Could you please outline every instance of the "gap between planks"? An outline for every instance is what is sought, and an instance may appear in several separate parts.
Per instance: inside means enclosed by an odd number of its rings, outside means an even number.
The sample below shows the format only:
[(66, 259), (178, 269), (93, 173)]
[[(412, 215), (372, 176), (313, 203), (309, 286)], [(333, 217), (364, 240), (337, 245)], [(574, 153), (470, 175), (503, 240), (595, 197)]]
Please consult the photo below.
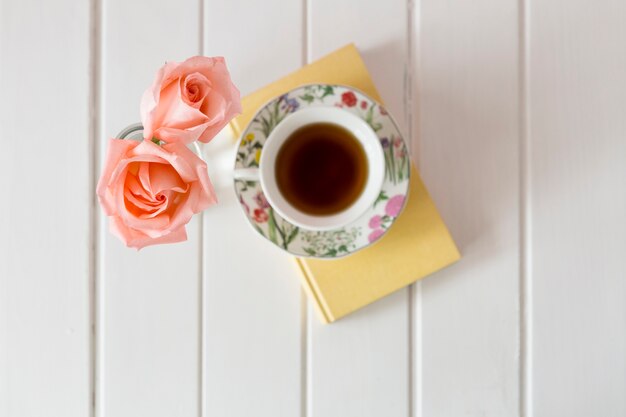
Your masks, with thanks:
[(98, 382), (98, 344), (99, 338), (98, 315), (98, 280), (100, 269), (98, 251), (102, 246), (100, 238), (102, 231), (102, 219), (99, 212), (96, 194), (96, 188), (98, 179), (100, 148), (99, 140), (100, 136), (101, 96), (101, 48), (102, 36), (101, 31), (102, 25), (101, 16), (102, 7), (101, 0), (90, 0), (89, 27), (90, 31), (89, 48), (89, 122), (89, 141), (90, 167), (89, 172), (90, 178), (88, 191), (90, 196), (89, 231), (89, 292), (88, 296), (89, 310), (89, 370), (90, 416), (94, 417), (98, 415), (97, 409), (99, 400), (97, 391), (99, 387)]
[[(198, 306), (198, 353), (198, 363), (197, 384), (198, 396), (197, 401), (198, 417), (203, 417), (206, 405), (204, 391), (205, 382), (204, 367), (205, 342), (204, 321), (204, 305), (205, 299), (204, 295), (205, 281), (205, 262), (204, 251), (206, 234), (204, 228), (204, 213), (199, 213), (199, 225), (200, 237), (198, 247), (198, 296), (197, 300)], [(198, 53), (201, 55), (207, 55), (205, 48), (204, 38), (205, 34), (204, 25), (207, 19), (205, 15), (207, 8), (204, 0), (198, 0)]]
[(520, 417), (532, 417), (533, 413), (532, 398), (532, 260), (531, 243), (532, 239), (531, 222), (532, 217), (530, 192), (532, 184), (530, 165), (529, 112), (528, 105), (529, 93), (528, 66), (530, 37), (528, 13), (529, 0), (518, 0), (518, 51), (519, 145), (519, 167), (520, 189), (519, 193), (520, 229), (520, 264), (519, 297), (519, 413)]
[[(418, 134), (419, 110), (418, 90), (420, 77), (419, 64), (419, 49), (416, 49), (419, 44), (420, 14), (420, 0), (407, 0), (407, 17), (405, 81), (404, 107), (411, 153), (413, 162), (418, 170), (420, 165), (419, 160), (419, 138)], [(422, 417), (422, 313), (422, 283), (418, 281), (409, 286), (408, 293), (408, 356), (409, 375), (407, 395), (408, 399), (408, 411), (409, 417)]]

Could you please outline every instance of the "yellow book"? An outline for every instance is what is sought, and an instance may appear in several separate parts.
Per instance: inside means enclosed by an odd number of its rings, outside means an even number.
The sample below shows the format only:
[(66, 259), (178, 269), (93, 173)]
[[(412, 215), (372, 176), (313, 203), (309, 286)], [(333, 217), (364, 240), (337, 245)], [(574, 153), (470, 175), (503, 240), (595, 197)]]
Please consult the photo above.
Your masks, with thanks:
[[(412, 168), (408, 200), (405, 209), (386, 235), (375, 244), (347, 257), (332, 260), (301, 258), (295, 259), (301, 271), (303, 285), (324, 322), (332, 322), (428, 275), (458, 260), (461, 256), (416, 170)], [(381, 102), (380, 97), (355, 46), (350, 44), (251, 94), (242, 100), (243, 113), (230, 123), (237, 137), (246, 126), (260, 107), (272, 98), (304, 84), (319, 83), (351, 85)]]

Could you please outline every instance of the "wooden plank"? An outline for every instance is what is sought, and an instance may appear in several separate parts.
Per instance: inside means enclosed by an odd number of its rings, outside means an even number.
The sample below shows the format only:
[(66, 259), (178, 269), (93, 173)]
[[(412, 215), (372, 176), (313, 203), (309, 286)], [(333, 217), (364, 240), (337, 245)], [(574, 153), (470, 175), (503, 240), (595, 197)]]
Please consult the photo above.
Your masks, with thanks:
[[(404, 289), (331, 325), (321, 325), (316, 314), (309, 314), (308, 416), (313, 417), (372, 416), (405, 417), (409, 415), (409, 325), (408, 290)], [(405, 115), (405, 73), (407, 62), (407, 12), (406, 1), (397, 0), (376, 2), (318, 0), (310, 3), (308, 18), (309, 60), (316, 59), (352, 41), (359, 48), (383, 99), (404, 132), (408, 132), (408, 119)]]
[[(89, 3), (63, 0), (46, 3), (27, 1), (17, 2), (2, 0), (0, 6), (0, 127), (2, 142), (0, 154), (0, 305), (0, 417), (58, 416), (85, 417), (90, 415), (91, 403), (90, 359), (90, 236), (91, 180), (89, 122)], [(64, 21), (60, 31), (58, 21)]]
[[(197, 215), (187, 227), (189, 240), (183, 243), (145, 248), (138, 252), (127, 248), (103, 226), (101, 233), (99, 288), (98, 377), (98, 416), (195, 416), (199, 414), (200, 348), (200, 219)], [(180, 61), (199, 52), (199, 4), (194, 0), (132, 1), (109, 0), (103, 2), (102, 31), (102, 58), (100, 67), (102, 82), (101, 156), (105, 155), (106, 140), (131, 123), (139, 121), (139, 105), (142, 93), (150, 85), (157, 70), (167, 60)]]
[(533, 401), (528, 408), (535, 417), (562, 415), (573, 416), (625, 416), (626, 411), (626, 276), (626, 122), (624, 116), (624, 100), (626, 96), (626, 27), (626, 4), (621, 1), (588, 2), (576, 1), (531, 1), (528, 7), (528, 127), (529, 222), (531, 241), (531, 293), (532, 359), (531, 366), (532, 384), (529, 388)]
[[(226, 416), (291, 417), (300, 415), (302, 394), (301, 376), (302, 360), (301, 328), (303, 304), (299, 279), (292, 258), (261, 239), (247, 223), (235, 197), (232, 182), (232, 167), (234, 163), (235, 140), (227, 132), (204, 147), (220, 204), (204, 213), (204, 357), (203, 363), (204, 391), (204, 415), (214, 417)], [(205, 6), (205, 55), (225, 55), (233, 79), (244, 95), (298, 68), (302, 64), (301, 2), (287, 2), (276, 0), (257, 2), (207, 0)], [(240, 30), (241, 36), (233, 36), (233, 21)]]
[(516, 0), (494, 2), (486, 0), (468, 2), (456, 0), (451, 1), (423, 0), (414, 25), (418, 29), (414, 44), (416, 59), (416, 104), (419, 114), (415, 126), (420, 167), (424, 180), (459, 246), (463, 256), (460, 262), (421, 282), (422, 291), (416, 315), (418, 335), (416, 362), (422, 371), (416, 384), (415, 402), (417, 416), (515, 416), (519, 414), (519, 251), (519, 154), (518, 13)]

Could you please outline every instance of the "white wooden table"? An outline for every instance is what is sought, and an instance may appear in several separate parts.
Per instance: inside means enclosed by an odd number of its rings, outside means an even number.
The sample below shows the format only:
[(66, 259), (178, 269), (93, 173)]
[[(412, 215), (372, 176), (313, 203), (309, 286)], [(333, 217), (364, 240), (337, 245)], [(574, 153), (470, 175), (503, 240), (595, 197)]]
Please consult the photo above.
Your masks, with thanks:
[[(157, 0), (0, 0), (0, 417), (427, 417), (488, 416), (553, 417), (626, 417), (626, 3), (622, 0), (368, 0)], [(180, 60), (193, 54), (224, 55), (244, 95), (351, 41), (359, 47), (386, 103), (411, 139), (413, 158), (464, 256), (459, 263), (332, 325), (321, 325), (301, 290), (290, 259), (252, 234), (235, 205), (229, 180), (233, 139), (225, 132), (204, 149), (221, 203), (190, 223), (188, 243), (133, 251), (111, 236), (93, 195), (107, 138), (138, 119), (139, 98), (164, 60)]]

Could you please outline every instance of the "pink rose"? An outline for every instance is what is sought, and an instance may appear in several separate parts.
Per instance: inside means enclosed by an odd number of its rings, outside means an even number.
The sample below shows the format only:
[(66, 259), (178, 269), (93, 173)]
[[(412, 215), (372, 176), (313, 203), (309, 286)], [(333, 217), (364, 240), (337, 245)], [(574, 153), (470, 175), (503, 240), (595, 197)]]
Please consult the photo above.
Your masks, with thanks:
[(207, 143), (236, 115), (241, 113), (240, 93), (232, 82), (223, 57), (212, 57), (194, 56), (181, 63), (169, 62), (160, 68), (151, 87), (143, 95), (140, 108), (145, 140), (150, 140), (154, 137), (169, 143), (176, 142), (190, 143), (197, 140)]
[(106, 160), (97, 188), (98, 198), (105, 214), (110, 217), (110, 230), (128, 246), (140, 249), (149, 245), (180, 242), (187, 239), (185, 227), (193, 215), (216, 203), (215, 193), (209, 180), (206, 164), (184, 145), (180, 143), (173, 143), (159, 146), (150, 141), (141, 141), (111, 139)]

